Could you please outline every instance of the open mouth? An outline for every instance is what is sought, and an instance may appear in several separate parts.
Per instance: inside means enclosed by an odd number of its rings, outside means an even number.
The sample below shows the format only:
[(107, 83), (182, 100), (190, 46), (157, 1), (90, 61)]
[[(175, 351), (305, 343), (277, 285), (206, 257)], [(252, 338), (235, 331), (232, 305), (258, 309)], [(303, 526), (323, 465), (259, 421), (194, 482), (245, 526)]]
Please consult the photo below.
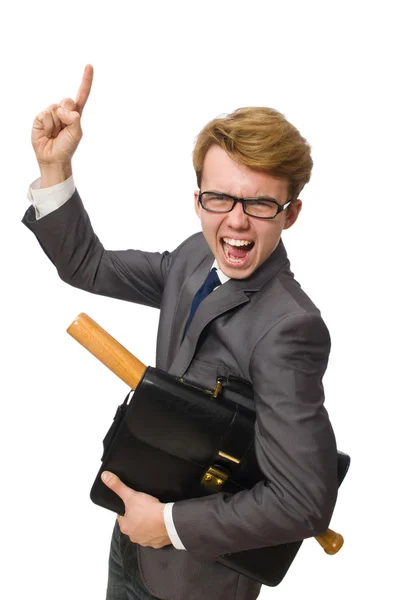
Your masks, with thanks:
[(224, 254), (226, 261), (230, 264), (235, 266), (239, 266), (245, 264), (249, 255), (255, 244), (255, 243), (249, 240), (240, 240), (229, 238), (222, 238), (221, 241)]

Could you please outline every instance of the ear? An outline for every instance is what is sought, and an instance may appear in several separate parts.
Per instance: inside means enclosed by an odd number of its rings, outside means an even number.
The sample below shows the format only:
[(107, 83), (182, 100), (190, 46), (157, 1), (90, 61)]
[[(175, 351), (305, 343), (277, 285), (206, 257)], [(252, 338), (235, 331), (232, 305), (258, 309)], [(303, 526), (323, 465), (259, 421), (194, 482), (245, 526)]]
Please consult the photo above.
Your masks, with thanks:
[(297, 200), (292, 201), (286, 211), (285, 221), (284, 222), (283, 229), (287, 229), (291, 227), (296, 221), (299, 215), (302, 208), (302, 201), (299, 199), (295, 199)]
[(194, 205), (195, 211), (198, 217), (200, 217), (201, 213), (201, 207), (199, 203), (199, 190), (196, 190), (194, 193)]

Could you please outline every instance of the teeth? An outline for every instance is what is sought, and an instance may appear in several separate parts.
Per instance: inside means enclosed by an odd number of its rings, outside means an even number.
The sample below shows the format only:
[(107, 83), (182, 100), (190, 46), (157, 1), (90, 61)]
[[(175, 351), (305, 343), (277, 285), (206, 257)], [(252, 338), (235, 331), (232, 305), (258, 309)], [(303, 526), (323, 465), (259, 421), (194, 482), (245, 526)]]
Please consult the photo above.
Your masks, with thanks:
[(240, 258), (235, 258), (229, 255), (229, 250), (226, 245), (224, 248), (225, 255), (229, 261), (237, 264), (242, 262), (246, 259), (243, 258), (239, 259)]
[(229, 261), (230, 261), (234, 263), (240, 263), (244, 260), (242, 259), (237, 259), (233, 257), (230, 256), (228, 257)]
[(228, 244), (235, 246), (246, 246), (251, 244), (252, 242), (249, 240), (237, 240), (229, 238), (223, 238), (224, 242), (225, 242)]

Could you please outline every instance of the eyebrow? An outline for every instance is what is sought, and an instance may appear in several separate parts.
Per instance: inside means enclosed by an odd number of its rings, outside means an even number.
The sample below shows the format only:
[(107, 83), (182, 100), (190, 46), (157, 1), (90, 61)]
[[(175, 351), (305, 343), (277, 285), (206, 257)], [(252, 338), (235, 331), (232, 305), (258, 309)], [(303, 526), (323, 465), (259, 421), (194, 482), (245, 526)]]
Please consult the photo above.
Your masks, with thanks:
[(232, 197), (233, 198), (246, 199), (250, 199), (261, 200), (259, 199), (267, 200), (275, 202), (279, 204), (279, 201), (271, 196), (265, 195), (256, 196), (242, 197), (235, 196), (229, 193), (223, 191), (211, 189), (212, 190), (204, 190), (209, 192), (216, 193)]

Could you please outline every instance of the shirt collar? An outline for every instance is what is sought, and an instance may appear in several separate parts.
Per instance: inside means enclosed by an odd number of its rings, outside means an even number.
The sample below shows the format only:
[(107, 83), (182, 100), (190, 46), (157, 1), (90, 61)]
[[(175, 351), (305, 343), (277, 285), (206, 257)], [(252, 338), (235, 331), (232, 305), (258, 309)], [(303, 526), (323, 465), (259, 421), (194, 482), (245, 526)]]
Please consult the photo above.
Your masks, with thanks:
[(211, 268), (211, 269), (216, 267), (218, 276), (222, 284), (226, 283), (230, 278), (223, 273), (219, 267), (216, 258)]

